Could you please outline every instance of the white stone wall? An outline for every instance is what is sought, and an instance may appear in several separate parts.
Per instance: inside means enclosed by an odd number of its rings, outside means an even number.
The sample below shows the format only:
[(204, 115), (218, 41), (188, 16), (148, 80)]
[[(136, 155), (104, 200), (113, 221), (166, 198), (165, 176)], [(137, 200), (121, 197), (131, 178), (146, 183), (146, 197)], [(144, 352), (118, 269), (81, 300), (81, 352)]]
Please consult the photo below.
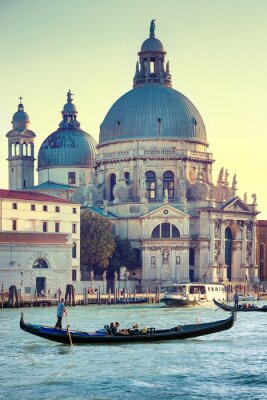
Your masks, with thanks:
[[(12, 252), (15, 257), (16, 263), (20, 265), (21, 271), (25, 271), (29, 268), (31, 269), (35, 260), (45, 254), (45, 259), (50, 260), (51, 268), (45, 272), (47, 274), (47, 285), (53, 287), (58, 279), (64, 280), (64, 284), (71, 283), (72, 278), (71, 271), (75, 268), (77, 280), (80, 280), (80, 204), (75, 204), (58, 202), (55, 200), (43, 201), (16, 199), (7, 199), (5, 198), (0, 201), (0, 232), (30, 233), (57, 234), (55, 224), (59, 223), (59, 234), (65, 234), (68, 239), (68, 244), (62, 247), (62, 245), (56, 245), (52, 242), (45, 245), (39, 245), (38, 249), (34, 249), (32, 243), (28, 243), (23, 246), (19, 244), (12, 244)], [(7, 251), (3, 244), (0, 248), (0, 267), (4, 269), (5, 280), (10, 286), (12, 283), (12, 269), (10, 269), (11, 255), (11, 246)], [(76, 257), (72, 259), (72, 246), (76, 242)], [(43, 233), (43, 222), (47, 222), (47, 232)], [(16, 221), (17, 227), (16, 231), (12, 231), (14, 219)], [(31, 210), (31, 205), (35, 205), (35, 211)], [(7, 277), (10, 273), (10, 281), (8, 283)], [(42, 210), (45, 205), (47, 207), (47, 211)], [(13, 209), (13, 203), (15, 203), (17, 208)], [(59, 212), (56, 211), (56, 207), (59, 207)], [(72, 212), (75, 208), (76, 213)]]
[(70, 186), (79, 187), (81, 178), (85, 180), (85, 183), (88, 183), (90, 179), (90, 168), (80, 167), (74, 167), (68, 166), (66, 167), (55, 167), (43, 169), (38, 170), (38, 183), (41, 184), (48, 181), (57, 183), (65, 185), (69, 185), (68, 176), (69, 172), (74, 172), (76, 175), (76, 183)]
[[(11, 285), (16, 285), (18, 289), (22, 289), (22, 294), (25, 294), (25, 288), (31, 288), (31, 292), (34, 293), (36, 286), (36, 277), (45, 277), (45, 293), (47, 294), (50, 289), (51, 296), (60, 287), (63, 292), (68, 284), (72, 283), (72, 256), (71, 251), (72, 246), (71, 242), (66, 244), (48, 245), (33, 244), (29, 243), (25, 244), (20, 244), (0, 245), (1, 262), (0, 263), (0, 282), (6, 292)], [(47, 261), (48, 268), (33, 268), (33, 263), (37, 258), (41, 258)]]

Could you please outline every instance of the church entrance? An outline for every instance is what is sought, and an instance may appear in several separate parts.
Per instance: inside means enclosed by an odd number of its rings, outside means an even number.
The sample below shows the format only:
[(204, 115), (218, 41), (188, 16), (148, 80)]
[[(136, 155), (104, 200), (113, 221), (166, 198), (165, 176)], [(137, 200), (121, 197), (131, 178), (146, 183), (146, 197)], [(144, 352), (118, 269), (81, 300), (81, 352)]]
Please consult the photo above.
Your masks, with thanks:
[(228, 266), (227, 271), (227, 277), (229, 281), (231, 281), (232, 273), (231, 269), (232, 263), (232, 233), (230, 228), (228, 226), (225, 230), (225, 264)]
[(38, 296), (40, 296), (40, 295), (45, 293), (45, 277), (36, 277), (36, 291)]

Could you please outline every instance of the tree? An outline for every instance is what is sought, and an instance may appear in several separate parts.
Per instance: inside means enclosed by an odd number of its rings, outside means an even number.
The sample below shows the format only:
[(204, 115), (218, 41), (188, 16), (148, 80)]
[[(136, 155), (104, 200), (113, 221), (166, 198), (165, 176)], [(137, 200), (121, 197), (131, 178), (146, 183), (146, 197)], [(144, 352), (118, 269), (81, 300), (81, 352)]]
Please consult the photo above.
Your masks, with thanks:
[(123, 266), (129, 271), (133, 270), (141, 266), (140, 258), (137, 253), (132, 247), (131, 242), (127, 239), (122, 239), (118, 237), (115, 237), (115, 242), (116, 246), (111, 258), (110, 258), (108, 271), (108, 275), (113, 278), (114, 274), (114, 271), (119, 271), (119, 268)]
[(110, 221), (105, 218), (100, 216), (96, 214), (92, 214), (89, 210), (87, 210), (81, 213), (81, 230), (80, 234), (81, 244), (81, 263), (86, 265), (90, 268), (100, 270), (106, 269), (109, 264), (109, 260), (112, 255), (115, 248), (115, 243), (114, 238), (112, 232), (112, 227)]

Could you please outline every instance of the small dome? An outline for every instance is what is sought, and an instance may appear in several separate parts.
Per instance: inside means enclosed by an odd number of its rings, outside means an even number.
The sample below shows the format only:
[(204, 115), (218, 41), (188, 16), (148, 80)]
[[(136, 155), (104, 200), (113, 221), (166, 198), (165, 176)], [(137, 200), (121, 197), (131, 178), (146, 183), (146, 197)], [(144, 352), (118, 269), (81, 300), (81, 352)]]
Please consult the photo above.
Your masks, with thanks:
[(53, 166), (53, 167), (64, 166), (86, 166), (90, 167), (93, 166), (95, 159), (95, 152), (96, 142), (92, 136), (85, 132), (79, 129), (65, 129), (60, 128), (49, 136), (48, 136), (41, 146), (38, 155), (38, 169), (41, 169)]
[(169, 87), (153, 84), (134, 88), (125, 94), (115, 102), (109, 111), (100, 127), (100, 134), (99, 143), (110, 142), (120, 140), (151, 139), (160, 139), (164, 138), (175, 139), (187, 139), (206, 143), (206, 133), (204, 123), (198, 111), (188, 98), (179, 92)]
[(70, 89), (67, 94), (67, 102), (64, 106), (62, 113), (63, 120), (59, 123), (59, 129), (48, 136), (41, 146), (38, 155), (38, 169), (43, 169), (49, 167), (72, 166), (81, 166), (92, 167), (95, 161), (96, 151), (96, 140), (87, 133), (80, 129), (80, 124), (76, 118), (78, 113), (71, 97), (72, 95)]
[[(24, 107), (22, 103), (20, 102), (18, 106), (18, 110), (13, 116), (12, 122), (13, 126), (14, 129), (23, 130), (23, 129), (27, 129), (29, 122), (30, 124), (29, 115), (24, 111)], [(20, 96), (20, 100), (22, 99)]]
[(141, 52), (153, 52), (155, 51), (164, 52), (163, 43), (162, 45), (161, 41), (154, 37), (150, 37), (144, 41), (141, 48)]
[(19, 122), (29, 122), (29, 117), (27, 113), (23, 111), (17, 111), (13, 116), (12, 123)]
[(78, 112), (76, 110), (76, 106), (72, 103), (69, 102), (65, 104), (63, 109), (63, 113), (66, 114), (70, 114)]

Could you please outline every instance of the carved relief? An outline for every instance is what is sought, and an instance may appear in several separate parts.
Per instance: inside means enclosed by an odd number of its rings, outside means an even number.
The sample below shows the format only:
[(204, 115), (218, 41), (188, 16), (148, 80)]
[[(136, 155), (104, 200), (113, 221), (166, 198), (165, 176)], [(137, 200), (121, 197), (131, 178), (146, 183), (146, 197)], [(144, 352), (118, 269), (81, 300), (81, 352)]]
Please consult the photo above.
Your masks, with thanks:
[(167, 248), (163, 248), (162, 253), (162, 265), (164, 266), (168, 266), (169, 264), (169, 252)]
[(250, 221), (247, 225), (247, 229), (246, 236), (247, 240), (252, 240), (252, 224)]
[(180, 265), (181, 261), (181, 258), (179, 254), (177, 257), (176, 255), (176, 266)]
[(215, 238), (221, 238), (221, 224), (222, 226), (221, 220), (215, 220), (214, 225), (215, 223)]
[(214, 258), (214, 260), (218, 265), (219, 261), (219, 257), (221, 250), (221, 243), (219, 242), (215, 242)]
[(250, 257), (252, 253), (252, 243), (247, 243), (246, 254), (246, 264), (249, 264)]

